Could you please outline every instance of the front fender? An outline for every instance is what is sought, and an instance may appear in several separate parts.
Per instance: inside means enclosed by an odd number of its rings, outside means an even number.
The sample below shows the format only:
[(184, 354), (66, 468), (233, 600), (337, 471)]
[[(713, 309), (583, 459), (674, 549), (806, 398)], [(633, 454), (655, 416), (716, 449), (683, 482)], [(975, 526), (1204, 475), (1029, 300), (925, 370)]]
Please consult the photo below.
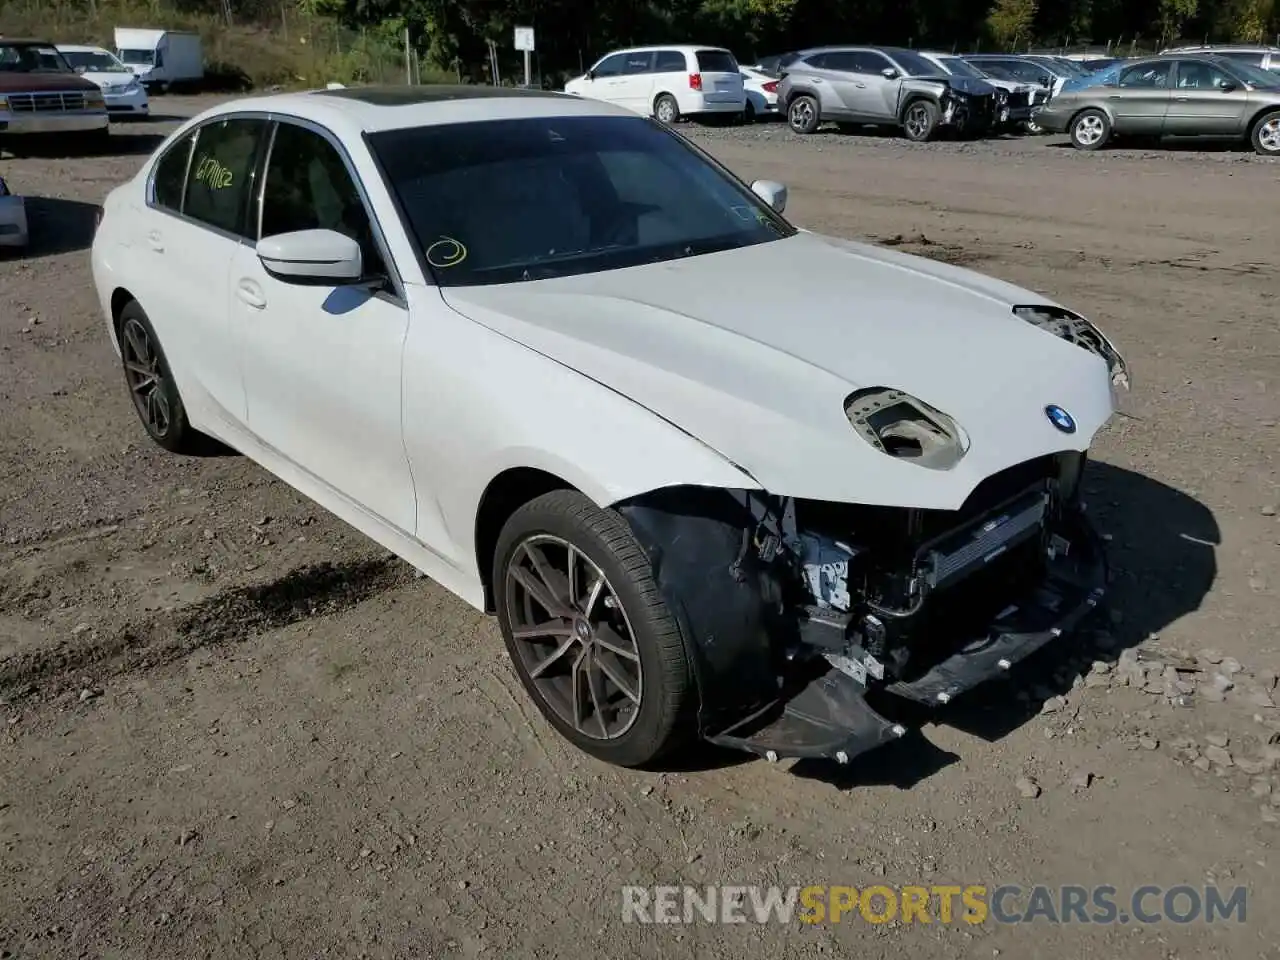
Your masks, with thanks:
[[(416, 537), (447, 557), (456, 568), (478, 576), (475, 548), (475, 515), (493, 478), (512, 468), (533, 468), (556, 476), (604, 507), (651, 491), (678, 485), (756, 489), (756, 480), (712, 448), (627, 397), (446, 307), (435, 289), (412, 288), (414, 307), (405, 348), (403, 394), (404, 447), (414, 476), (418, 502)], [(458, 358), (472, 358), (468, 363), (449, 362)]]

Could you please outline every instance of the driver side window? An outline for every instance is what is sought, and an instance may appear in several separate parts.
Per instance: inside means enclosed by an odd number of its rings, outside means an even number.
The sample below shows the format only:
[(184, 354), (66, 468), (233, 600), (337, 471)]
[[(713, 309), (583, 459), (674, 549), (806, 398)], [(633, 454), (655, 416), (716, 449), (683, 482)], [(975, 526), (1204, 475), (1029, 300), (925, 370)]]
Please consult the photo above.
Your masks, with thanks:
[(282, 122), (277, 127), (269, 155), (262, 198), (260, 237), (311, 229), (329, 229), (353, 238), (360, 245), (365, 274), (369, 276), (387, 275), (387, 269), (380, 253), (363, 200), (343, 160), (331, 143), (318, 133), (292, 123)]
[(1177, 69), (1177, 88), (1182, 89), (1211, 90), (1218, 89), (1234, 81), (1223, 72), (1206, 63), (1194, 61), (1179, 61)]

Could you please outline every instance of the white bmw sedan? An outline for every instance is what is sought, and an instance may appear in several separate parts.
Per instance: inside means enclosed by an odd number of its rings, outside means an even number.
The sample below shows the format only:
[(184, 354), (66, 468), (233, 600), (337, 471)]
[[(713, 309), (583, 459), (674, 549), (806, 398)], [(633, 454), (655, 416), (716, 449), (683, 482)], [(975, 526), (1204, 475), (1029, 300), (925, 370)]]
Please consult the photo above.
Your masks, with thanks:
[(188, 121), (104, 204), (92, 251), (93, 274), (129, 392), (145, 429), (160, 446), (179, 454), (212, 437), (240, 451), (480, 609), (496, 614), (516, 671), (546, 720), (581, 749), (620, 765), (644, 765), (697, 737), (767, 755), (848, 759), (904, 732), (866, 703), (868, 690), (928, 704), (946, 703), (1051, 641), (1063, 642), (1103, 595), (1103, 558), (1077, 498), (1087, 450), (1128, 380), (1123, 359), (1091, 322), (1033, 293), (951, 266), (799, 230), (782, 217), (787, 192), (773, 181), (746, 185), (673, 130), (624, 109), (569, 96), (474, 86), (341, 89), (233, 101)]

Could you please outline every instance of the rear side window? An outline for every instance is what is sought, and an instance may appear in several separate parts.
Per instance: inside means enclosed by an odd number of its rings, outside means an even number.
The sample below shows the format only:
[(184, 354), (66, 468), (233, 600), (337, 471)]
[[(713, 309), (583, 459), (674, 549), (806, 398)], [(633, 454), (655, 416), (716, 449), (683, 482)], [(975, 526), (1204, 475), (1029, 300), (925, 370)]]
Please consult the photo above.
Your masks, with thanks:
[(687, 71), (687, 65), (685, 55), (682, 51), (664, 50), (657, 52), (654, 67), (654, 72), (661, 73), (682, 73)]
[(183, 195), (187, 172), (188, 164), (196, 134), (192, 132), (168, 149), (156, 164), (153, 176), (153, 200), (156, 205), (176, 212), (181, 212)]
[(259, 119), (235, 118), (210, 123), (202, 127), (196, 140), (189, 168), (182, 211), (186, 215), (216, 228), (244, 236), (248, 235), (243, 223), (248, 200), (252, 193), (252, 180), (266, 122)]
[(632, 75), (648, 73), (651, 67), (653, 56), (652, 52), (645, 51), (627, 54), (623, 70), (624, 75)]
[(737, 73), (739, 68), (734, 56), (728, 50), (700, 50), (695, 53), (699, 72), (710, 73)]

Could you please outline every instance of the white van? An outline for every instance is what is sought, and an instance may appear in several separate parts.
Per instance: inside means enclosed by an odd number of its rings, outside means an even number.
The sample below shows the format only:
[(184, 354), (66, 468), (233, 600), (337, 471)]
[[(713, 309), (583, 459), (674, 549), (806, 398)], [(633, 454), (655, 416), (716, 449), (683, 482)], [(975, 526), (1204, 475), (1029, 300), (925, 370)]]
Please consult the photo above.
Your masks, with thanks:
[(583, 75), (568, 82), (563, 91), (574, 95), (610, 102), (672, 124), (683, 117), (744, 115), (746, 103), (743, 78), (735, 57), (728, 49), (703, 46), (649, 46), (616, 51), (604, 56)]
[(204, 72), (201, 39), (197, 33), (157, 29), (115, 28), (114, 35), (117, 55), (134, 73), (145, 86), (164, 90), (175, 84), (192, 83), (203, 78)]

